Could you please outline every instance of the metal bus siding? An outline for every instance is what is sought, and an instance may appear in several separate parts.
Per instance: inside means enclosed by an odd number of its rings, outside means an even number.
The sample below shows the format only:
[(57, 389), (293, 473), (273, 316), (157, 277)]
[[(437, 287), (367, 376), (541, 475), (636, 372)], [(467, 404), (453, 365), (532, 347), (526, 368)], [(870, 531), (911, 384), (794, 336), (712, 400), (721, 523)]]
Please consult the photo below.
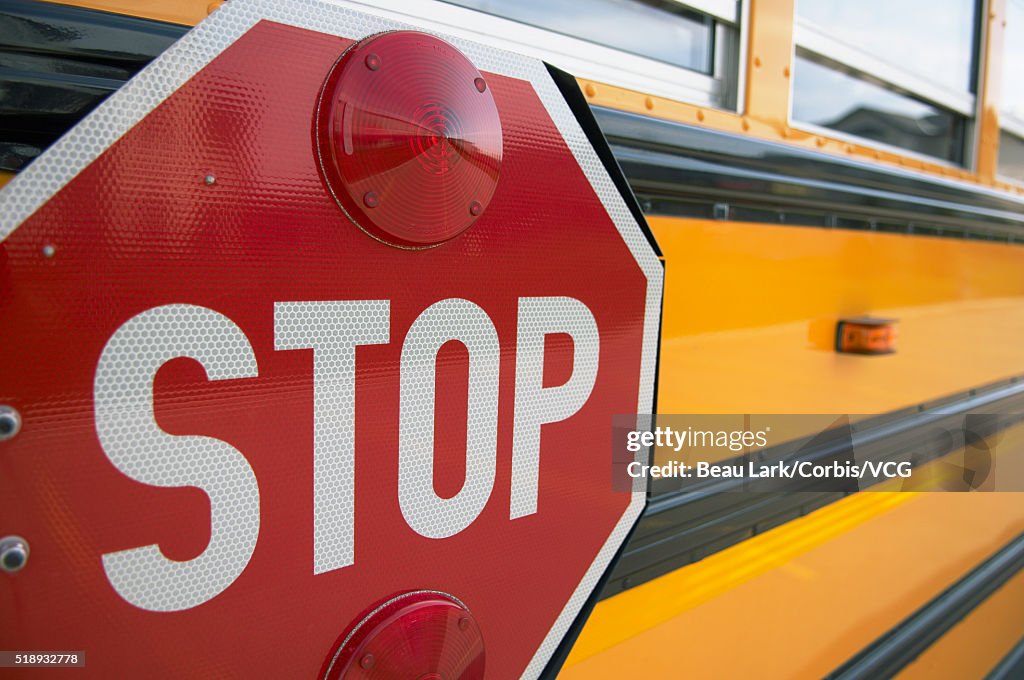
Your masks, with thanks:
[(1011, 242), (1024, 241), (1024, 199), (963, 183), (767, 141), (595, 106), (595, 114), (635, 192), (646, 202), (649, 213), (699, 218), (874, 230)]

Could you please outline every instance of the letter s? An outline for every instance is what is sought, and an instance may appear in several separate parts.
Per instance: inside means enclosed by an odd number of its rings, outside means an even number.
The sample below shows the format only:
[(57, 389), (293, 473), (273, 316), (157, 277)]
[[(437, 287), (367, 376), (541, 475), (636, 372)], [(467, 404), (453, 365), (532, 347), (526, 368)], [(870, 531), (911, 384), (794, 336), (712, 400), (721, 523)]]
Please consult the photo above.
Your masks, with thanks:
[(252, 347), (242, 330), (227, 317), (204, 307), (178, 304), (158, 307), (140, 313), (123, 324), (108, 341), (99, 360), (94, 380), (95, 424), (101, 446), (109, 460), (123, 473), (138, 482), (161, 487), (197, 487), (209, 496), (211, 512), (210, 541), (198, 557), (185, 561), (169, 560), (155, 544), (104, 554), (102, 560), (107, 577), (119, 595), (133, 605), (151, 611), (176, 611), (192, 608), (215, 597), (237, 579), (250, 561), (259, 534), (260, 506), (258, 482), (245, 456), (226, 442), (206, 436), (172, 436), (159, 429), (153, 412), (153, 382), (158, 369), (171, 358), (188, 357), (200, 362), (211, 381), (257, 376), (257, 363)]

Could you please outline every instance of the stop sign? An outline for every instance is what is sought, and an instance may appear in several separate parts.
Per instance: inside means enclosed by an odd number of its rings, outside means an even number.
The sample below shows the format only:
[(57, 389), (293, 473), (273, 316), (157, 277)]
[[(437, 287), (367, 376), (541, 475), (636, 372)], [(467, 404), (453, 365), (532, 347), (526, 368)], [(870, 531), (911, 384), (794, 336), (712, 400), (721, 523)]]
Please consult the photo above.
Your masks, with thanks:
[(86, 676), (349, 677), (536, 677), (543, 671), (643, 509), (644, 494), (612, 491), (611, 416), (651, 411), (663, 271), (645, 232), (543, 63), (468, 41), (403, 32), (409, 27), (333, 4), (265, 1), (231, 2), (180, 40), (0, 192), (0, 376), (0, 401), (21, 422), (0, 440), (0, 534), (23, 547), (0, 580), (1, 650), (82, 650)]

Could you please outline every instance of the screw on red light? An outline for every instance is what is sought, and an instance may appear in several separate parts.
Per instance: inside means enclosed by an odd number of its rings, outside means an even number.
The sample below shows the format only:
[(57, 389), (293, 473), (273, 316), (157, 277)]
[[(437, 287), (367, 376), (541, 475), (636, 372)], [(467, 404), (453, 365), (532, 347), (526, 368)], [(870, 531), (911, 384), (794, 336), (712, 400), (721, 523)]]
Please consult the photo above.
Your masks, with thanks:
[(449, 595), (434, 591), (413, 591), (392, 597), (374, 609), (349, 629), (326, 663), (325, 680), (382, 680), (396, 678), (459, 680), (483, 680), (485, 664), (485, 650), (481, 631), (473, 616), (462, 602)]
[(460, 51), (440, 39), (415, 31), (396, 31), (368, 37), (346, 50), (330, 71), (320, 95), (316, 119), (316, 149), (324, 182), (343, 211), (359, 228), (380, 241), (404, 248), (430, 248), (455, 237), (470, 227), (484, 213), (496, 190), (502, 158), (502, 129), (496, 105), (486, 79)]

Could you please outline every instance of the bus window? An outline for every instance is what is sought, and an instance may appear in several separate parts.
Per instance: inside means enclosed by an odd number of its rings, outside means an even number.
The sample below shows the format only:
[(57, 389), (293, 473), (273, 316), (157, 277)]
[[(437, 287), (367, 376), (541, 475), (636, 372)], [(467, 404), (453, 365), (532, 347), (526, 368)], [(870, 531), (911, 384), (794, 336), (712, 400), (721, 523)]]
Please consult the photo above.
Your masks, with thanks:
[(1006, 7), (1006, 26), (1003, 40), (1004, 50), (1002, 68), (1002, 84), (1000, 94), (1001, 105), (1000, 122), (1002, 127), (998, 160), (998, 173), (1004, 177), (1024, 183), (1024, 90), (1018, 86), (1021, 69), (1024, 65), (1024, 0), (1008, 0)]
[(797, 56), (794, 70), (792, 117), (795, 125), (820, 127), (964, 166), (970, 125), (976, 106), (977, 3), (972, 0), (906, 0), (898, 3), (881, 0), (853, 3), (836, 0), (797, 0), (794, 34)]
[[(710, 75), (712, 71), (713, 19), (685, 9), (675, 3), (643, 2), (636, 0), (595, 0), (582, 4), (574, 0), (446, 0), (451, 3), (578, 38)], [(621, 30), (627, 24), (631, 30)]]
[(741, 53), (741, 4), (736, 0), (689, 0), (686, 4), (670, 0), (595, 0), (583, 3), (572, 0), (444, 0), (454, 12), (445, 12), (450, 22), (471, 28), (477, 34), (491, 34), (511, 46), (538, 57), (579, 77), (686, 103), (734, 111), (738, 109)]

